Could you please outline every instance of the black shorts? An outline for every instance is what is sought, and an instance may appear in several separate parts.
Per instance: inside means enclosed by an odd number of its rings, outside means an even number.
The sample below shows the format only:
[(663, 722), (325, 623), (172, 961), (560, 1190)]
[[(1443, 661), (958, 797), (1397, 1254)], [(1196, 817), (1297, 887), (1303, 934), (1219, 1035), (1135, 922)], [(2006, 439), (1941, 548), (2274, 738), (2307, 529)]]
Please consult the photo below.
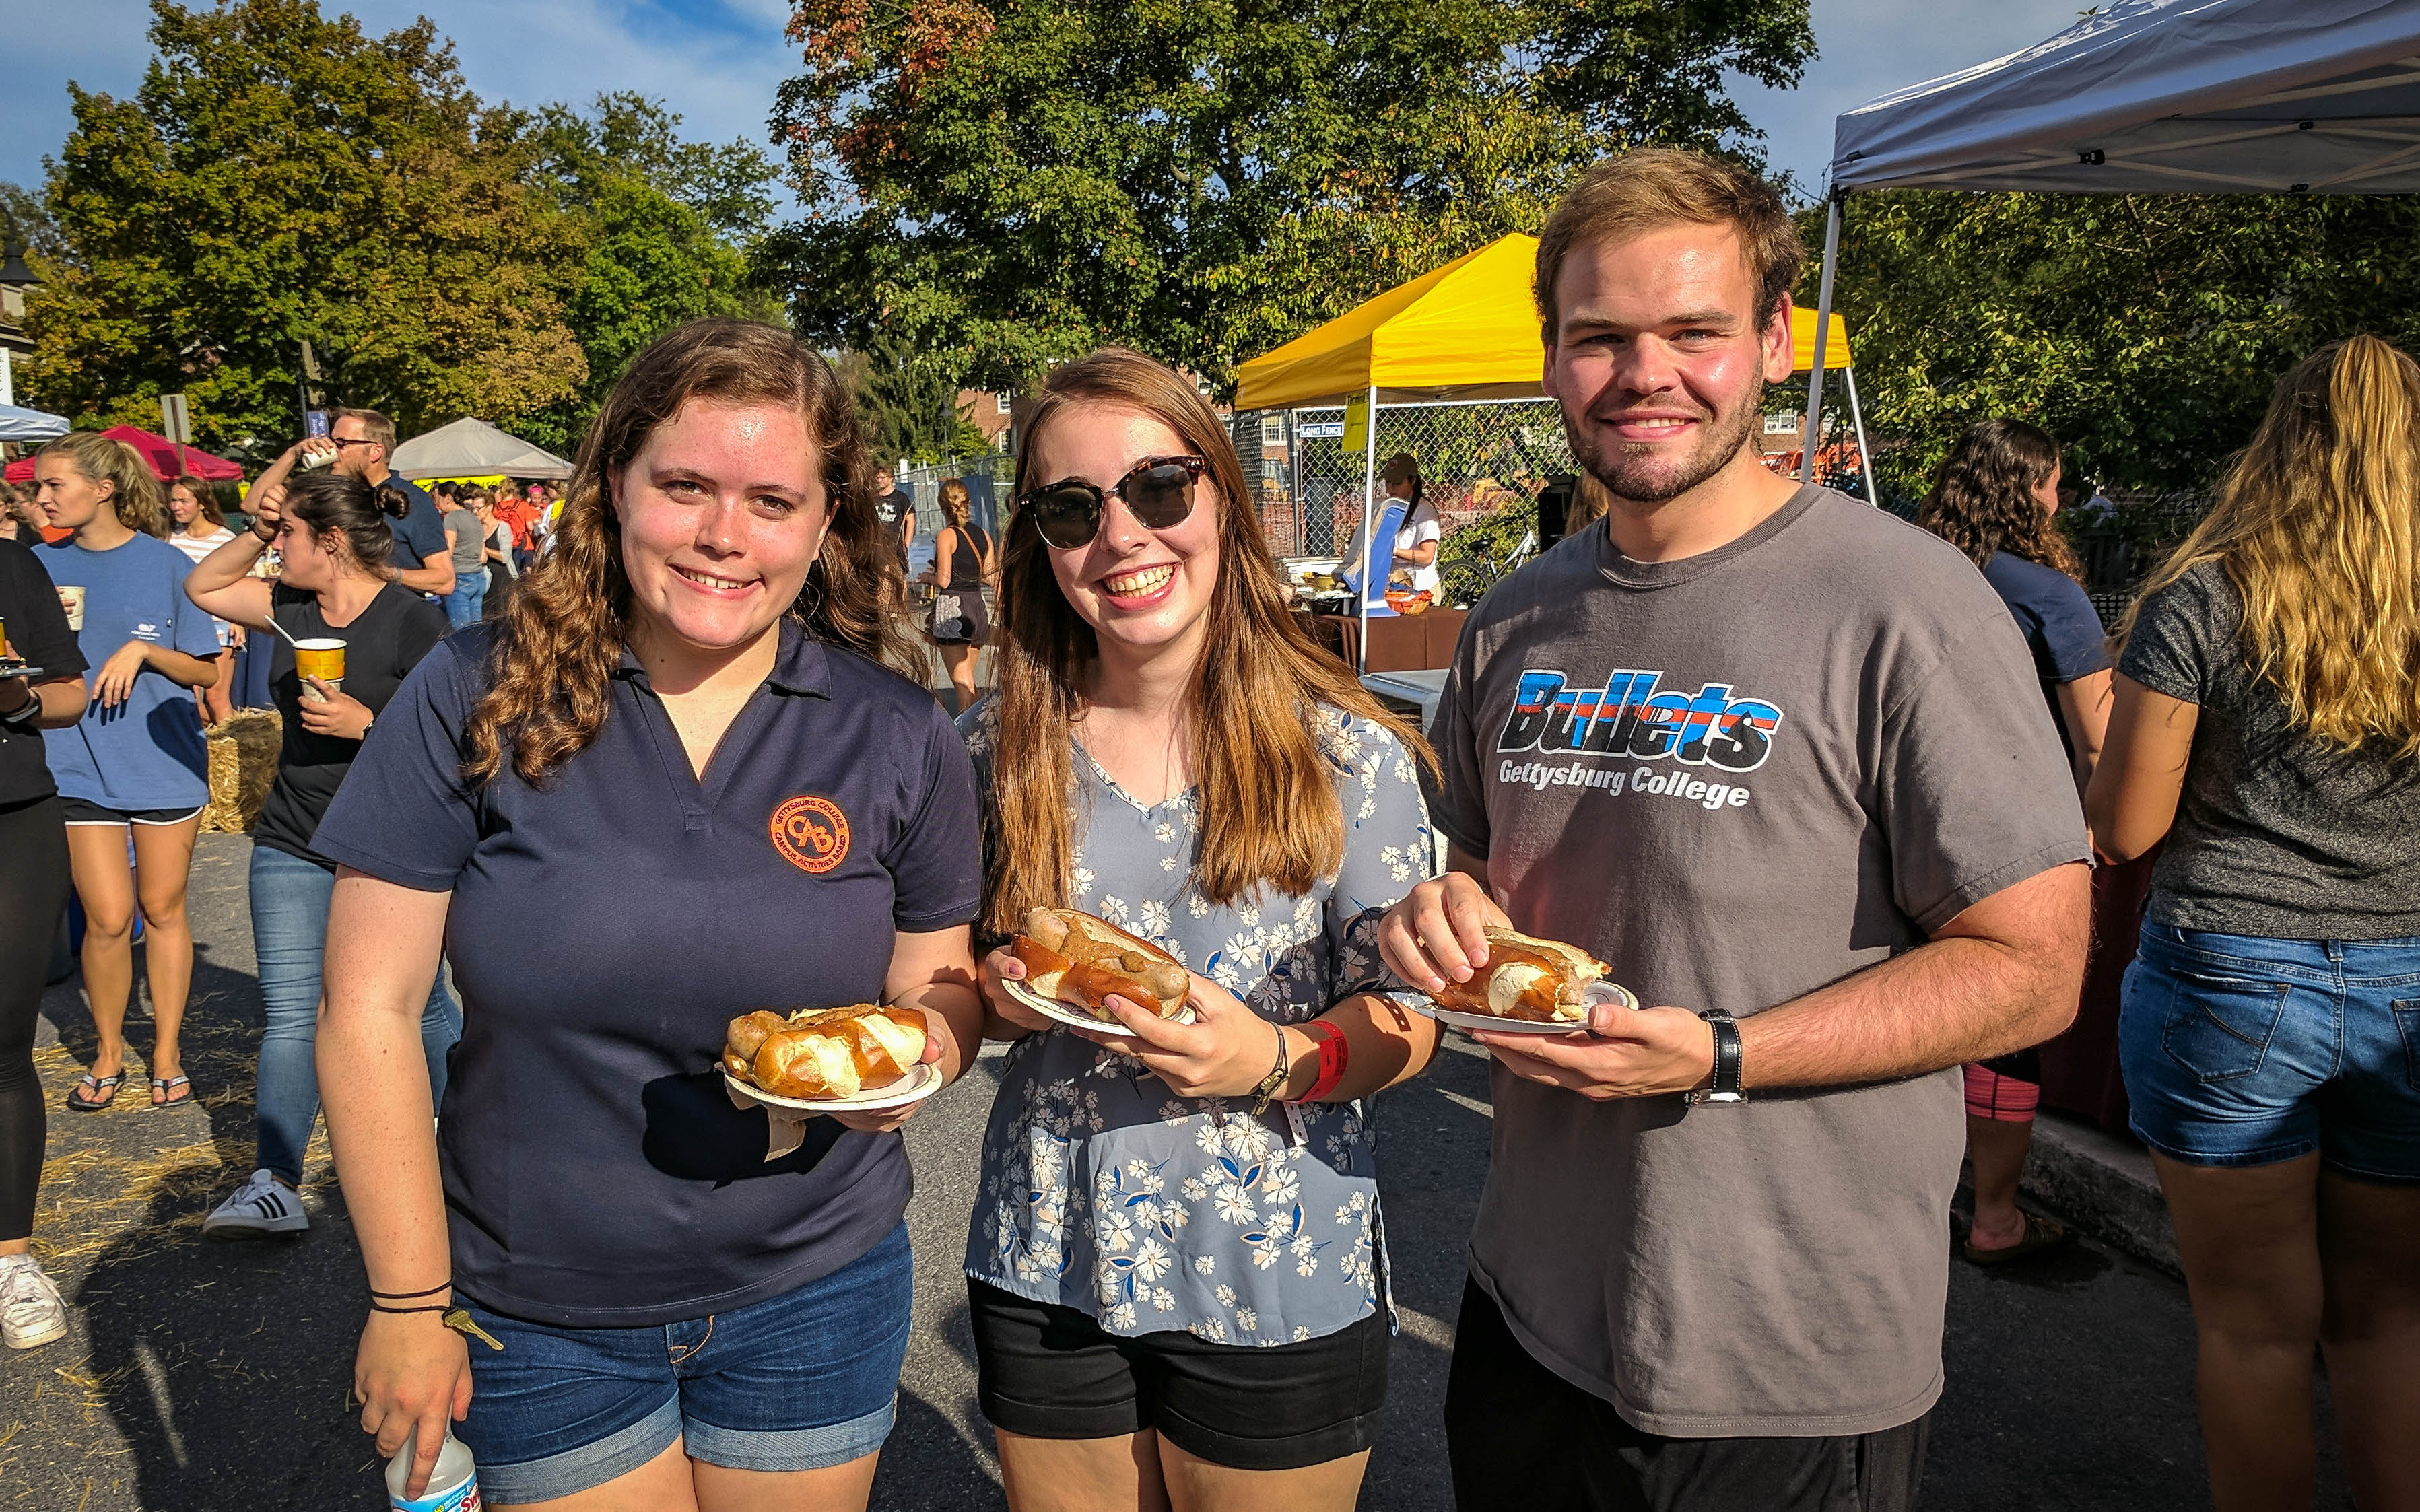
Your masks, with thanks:
[(1916, 1505), (1930, 1415), (1881, 1432), (1834, 1437), (1668, 1438), (1642, 1431), (1621, 1417), (1610, 1403), (1563, 1381), (1529, 1355), (1511, 1332), (1494, 1300), (1474, 1281), (1466, 1280), (1450, 1372), (1445, 1415), (1454, 1495), (1459, 1512), (1908, 1512)]
[(202, 811), (202, 808), (123, 810), (113, 809), (77, 798), (61, 797), (67, 825), (105, 825), (124, 827), (131, 824), (148, 826), (169, 826), (190, 820)]
[(1342, 1458), (1371, 1448), (1381, 1427), (1390, 1340), (1383, 1310), (1331, 1335), (1292, 1344), (1258, 1347), (1209, 1343), (1179, 1330), (1129, 1337), (1111, 1335), (1077, 1308), (1032, 1301), (970, 1277), (970, 1318), (979, 1367), (979, 1403), (985, 1417), (1000, 1429), (1035, 1439), (1071, 1440), (1122, 1437), (1151, 1428), (1184, 1451), (1210, 1463), (1242, 1470), (1290, 1470)]

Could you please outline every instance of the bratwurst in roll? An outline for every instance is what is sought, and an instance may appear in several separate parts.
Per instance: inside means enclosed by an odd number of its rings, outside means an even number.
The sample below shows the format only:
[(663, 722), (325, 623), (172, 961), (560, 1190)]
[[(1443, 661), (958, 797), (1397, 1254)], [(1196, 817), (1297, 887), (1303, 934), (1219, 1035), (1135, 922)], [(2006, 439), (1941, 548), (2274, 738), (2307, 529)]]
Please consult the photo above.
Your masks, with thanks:
[(847, 1098), (894, 1083), (922, 1061), (927, 1031), (923, 1015), (911, 1010), (863, 1004), (842, 1008), (799, 1011), (786, 1016), (762, 1009), (730, 1022), (722, 1062), (730, 1075), (777, 1096), (820, 1100)]
[(1105, 1022), (1116, 1022), (1104, 1005), (1109, 995), (1120, 996), (1159, 1018), (1177, 1018), (1185, 1012), (1191, 980), (1185, 967), (1164, 950), (1091, 915), (1071, 910), (1036, 907), (1029, 911), (1009, 949), (1027, 967), (1027, 984), (1034, 993), (1081, 1010)]
[(1584, 994), (1589, 984), (1604, 978), (1610, 968), (1575, 947), (1491, 927), (1485, 931), (1489, 962), (1467, 980), (1428, 995), (1448, 1011), (1533, 1022), (1586, 1024), (1590, 1014)]

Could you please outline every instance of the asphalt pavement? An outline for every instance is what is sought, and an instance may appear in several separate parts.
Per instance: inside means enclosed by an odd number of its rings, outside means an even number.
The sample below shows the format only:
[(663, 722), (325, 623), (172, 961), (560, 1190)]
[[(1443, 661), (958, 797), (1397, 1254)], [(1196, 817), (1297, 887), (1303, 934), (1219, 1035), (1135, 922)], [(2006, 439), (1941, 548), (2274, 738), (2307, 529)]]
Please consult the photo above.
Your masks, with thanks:
[[(302, 1240), (217, 1245), (199, 1239), (202, 1215), (252, 1168), (251, 1056), (262, 1023), (245, 908), (246, 838), (203, 836), (191, 889), (197, 951), (187, 1063), (202, 1096), (195, 1106), (162, 1112), (143, 1107), (137, 1080), (108, 1112), (79, 1117), (58, 1104), (93, 1048), (89, 1020), (73, 980), (49, 992), (39, 1056), (54, 1108), (36, 1245), (70, 1303), (72, 1331), (54, 1345), (0, 1358), (0, 1506), (104, 1512), (125, 1509), (372, 1509), (383, 1506), (376, 1459), (349, 1403), (349, 1365), (365, 1302), (358, 1258), (321, 1140), (305, 1180), (314, 1228)], [(2172, 1278), (2089, 1241), (2027, 1274), (1999, 1275), (1954, 1265), (1946, 1350), (1949, 1383), (1932, 1425), (1925, 1505), (1978, 1512), (2132, 1512), (2208, 1507), (2192, 1399), (2192, 1327), (2182, 1287)], [(1440, 1412), (1466, 1238), (1488, 1160), (1489, 1095), (1484, 1057), (1456, 1040), (1425, 1078), (1379, 1100), (1380, 1164), (1400, 1330), (1394, 1344), (1388, 1419), (1362, 1499), (1363, 1507), (1424, 1512), (1450, 1507)], [(996, 1061), (988, 1060), (908, 1125), (918, 1187), (908, 1219), (918, 1258), (917, 1321), (873, 1504), (889, 1512), (946, 1512), (1002, 1505), (988, 1431), (975, 1408), (973, 1361), (959, 1266)], [(2351, 1506), (2332, 1454), (2323, 1469), (2319, 1507)], [(138, 1003), (132, 1028), (137, 1057), (149, 1043), (148, 1011)]]

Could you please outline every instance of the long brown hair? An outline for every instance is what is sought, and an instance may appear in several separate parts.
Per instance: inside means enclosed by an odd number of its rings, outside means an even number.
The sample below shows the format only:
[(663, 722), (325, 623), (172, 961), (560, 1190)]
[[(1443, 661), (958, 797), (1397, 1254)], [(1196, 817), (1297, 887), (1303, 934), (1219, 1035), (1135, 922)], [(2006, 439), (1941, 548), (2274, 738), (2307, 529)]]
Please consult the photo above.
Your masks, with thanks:
[(2381, 339), (2365, 334), (2319, 349), (2281, 377), (2263, 422), (2225, 479), (2211, 513), (2145, 583), (2118, 635), (2131, 635), (2141, 601), (2205, 563), (2219, 562), (2243, 599), (2239, 648), (2249, 670), (2276, 688), (2297, 728), (2336, 748), (2352, 749), (2376, 737), (2400, 760), (2420, 752), (2420, 363)]
[[(163, 505), (178, 486), (184, 486), (195, 501), (197, 516), (215, 527), (225, 528), (225, 519), (211, 486), (196, 475), (188, 473), (170, 479), (163, 488)], [(181, 530), (185, 528), (175, 524), (171, 510), (171, 530)]]
[(1947, 457), (1915, 522), (1953, 545), (1981, 567), (2000, 550), (2081, 580), (2081, 563), (2050, 512), (2034, 493), (2059, 465), (2058, 440), (2043, 430), (2017, 420), (1999, 418), (1971, 425)]
[[(1215, 509), (1220, 557), (1204, 646), (1187, 710), (1202, 816), (1194, 885), (1202, 897), (1223, 906), (1268, 884), (1288, 896), (1307, 893), (1342, 862), (1345, 833), (1333, 761), (1314, 727), (1323, 703), (1380, 724), (1434, 770), (1434, 758), (1415, 729), (1382, 707), (1342, 663), (1315, 644), (1295, 620), (1226, 430), (1191, 384), (1171, 369), (1129, 349), (1107, 348), (1052, 370), (1021, 430), (1016, 488), (1018, 498), (1045, 481), (1032, 475), (1035, 440), (1071, 407), (1096, 406), (1144, 414), (1169, 426), (1207, 466), (1200, 502)], [(1007, 527), (998, 601), (1004, 638), (1000, 648), (985, 911), (986, 929), (1008, 933), (1029, 907), (1063, 904), (1072, 869), (1073, 725), (1082, 709), (1081, 682), (1098, 652), (1094, 632), (1063, 595), (1033, 519), (1019, 508)]]
[(173, 533), (174, 526), (158, 476), (139, 452), (130, 444), (98, 432), (73, 432), (41, 445), (37, 456), (68, 455), (86, 480), (114, 486), (106, 502), (120, 523), (137, 532), (166, 540)]
[(659, 338), (633, 360), (604, 402), (582, 440), (550, 550), (519, 584), (494, 631), (491, 686), (469, 720), (467, 777), (486, 782), (508, 766), (533, 785), (595, 741), (611, 707), (611, 678), (627, 640), (632, 596), (622, 561), (621, 528), (609, 495), (612, 483), (651, 435), (691, 400), (794, 406), (804, 415), (833, 518), (824, 545), (789, 612), (809, 633), (916, 677), (923, 673), (922, 658), (883, 609), (900, 592), (885, 533), (871, 506), (871, 463), (854, 401), (818, 353), (780, 327), (731, 317), (685, 323)]

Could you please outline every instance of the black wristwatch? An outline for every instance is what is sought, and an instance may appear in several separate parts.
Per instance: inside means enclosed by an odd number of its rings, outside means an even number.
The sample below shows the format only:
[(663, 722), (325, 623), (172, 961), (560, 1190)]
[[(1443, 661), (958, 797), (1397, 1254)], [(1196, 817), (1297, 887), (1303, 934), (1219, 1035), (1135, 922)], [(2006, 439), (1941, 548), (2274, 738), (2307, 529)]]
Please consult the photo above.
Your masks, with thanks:
[(1689, 1105), (1743, 1103), (1747, 1101), (1742, 1086), (1742, 1040), (1735, 1017), (1724, 1010), (1703, 1011), (1699, 1016), (1710, 1026), (1714, 1038), (1714, 1060), (1711, 1083), (1706, 1088), (1683, 1093), (1683, 1102)]
[(25, 689), (28, 695), (28, 702), (14, 710), (0, 715), (0, 724), (15, 732), (25, 733), (33, 730), (42, 712), (41, 699), (36, 689), (29, 686)]

